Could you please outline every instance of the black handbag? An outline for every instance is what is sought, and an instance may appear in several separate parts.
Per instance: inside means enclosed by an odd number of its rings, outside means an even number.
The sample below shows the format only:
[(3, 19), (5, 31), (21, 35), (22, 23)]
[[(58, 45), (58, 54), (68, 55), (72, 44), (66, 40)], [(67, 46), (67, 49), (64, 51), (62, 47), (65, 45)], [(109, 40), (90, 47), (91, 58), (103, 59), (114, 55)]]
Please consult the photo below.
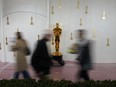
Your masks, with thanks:
[(27, 56), (31, 54), (31, 52), (29, 48), (30, 47), (26, 47), (25, 53), (26, 55)]

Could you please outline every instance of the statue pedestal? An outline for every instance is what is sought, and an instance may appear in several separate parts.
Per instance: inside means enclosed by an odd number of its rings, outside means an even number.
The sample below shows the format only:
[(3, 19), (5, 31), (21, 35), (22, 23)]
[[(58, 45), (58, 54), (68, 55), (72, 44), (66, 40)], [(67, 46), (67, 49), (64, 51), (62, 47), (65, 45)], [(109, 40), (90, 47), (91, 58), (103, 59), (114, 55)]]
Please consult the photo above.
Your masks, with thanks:
[(55, 55), (53, 54), (52, 56), (53, 60), (57, 61), (60, 65), (61, 66), (65, 65), (65, 63), (62, 59), (62, 56), (64, 55)]

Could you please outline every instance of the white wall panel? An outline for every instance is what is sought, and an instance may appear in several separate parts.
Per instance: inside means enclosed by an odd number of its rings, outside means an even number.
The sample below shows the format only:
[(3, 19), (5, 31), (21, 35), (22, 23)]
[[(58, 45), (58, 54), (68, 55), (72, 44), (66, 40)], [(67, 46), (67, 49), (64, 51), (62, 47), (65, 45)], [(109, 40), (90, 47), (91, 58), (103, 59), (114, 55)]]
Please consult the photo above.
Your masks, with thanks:
[[(94, 62), (99, 63), (116, 63), (116, 57), (115, 59), (116, 53), (115, 54), (116, 50), (116, 42), (115, 38), (116, 28), (115, 23), (116, 25), (116, 20), (115, 16), (116, 14), (115, 10), (116, 6), (116, 0), (51, 0), (50, 11), (52, 11), (52, 5), (54, 8), (54, 14), (50, 14), (50, 25), (51, 29), (53, 29), (56, 22), (59, 22), (59, 24), (64, 24), (60, 27), (63, 29), (63, 32), (61, 40), (62, 40), (60, 44), (62, 44), (61, 45), (60, 49), (63, 54), (63, 58), (66, 60), (72, 60), (72, 62), (75, 58), (75, 55), (69, 54), (66, 52), (68, 47), (73, 43), (74, 43), (75, 40), (69, 40), (71, 31), (73, 34), (74, 39), (74, 31), (81, 28), (87, 29), (88, 33), (88, 37), (93, 40), (94, 40), (94, 52)], [(102, 18), (102, 14), (104, 10), (106, 13), (106, 20), (103, 20)], [(107, 38), (111, 39), (110, 40), (110, 46), (106, 46), (107, 42)], [(77, 7), (77, 1), (80, 1), (80, 5), (79, 9), (75, 8)], [(88, 14), (85, 14), (85, 7), (88, 6)], [(80, 18), (82, 18), (83, 22), (82, 21), (83, 25), (81, 26), (79, 25), (80, 21)], [(96, 38), (93, 38), (93, 31), (97, 32), (96, 33)], [(61, 8), (59, 8), (59, 1), (61, 1)]]
[[(116, 0), (80, 0), (80, 6), (78, 10), (77, 7), (77, 1), (79, 0), (61, 0), (61, 2), (59, 5), (59, 0), (52, 0), (48, 3), (49, 0), (3, 0), (3, 4), (0, 4), (1, 8), (0, 12), (0, 16), (2, 16), (2, 10), (4, 19), (3, 24), (4, 22), (4, 27), (0, 26), (0, 27), (2, 31), (3, 32), (7, 30), (6, 34), (9, 33), (8, 35), (10, 35), (12, 30), (16, 32), (18, 27), (20, 31), (26, 32), (26, 34), (24, 33), (26, 39), (30, 38), (32, 39), (29, 39), (29, 42), (33, 42), (30, 40), (33, 39), (35, 42), (37, 38), (37, 34), (40, 34), (41, 37), (42, 30), (49, 27), (49, 20), (50, 22), (50, 29), (52, 30), (55, 26), (56, 22), (59, 22), (60, 26), (62, 29), (61, 41), (60, 46), (60, 50), (63, 54), (63, 59), (65, 60), (69, 60), (74, 61), (76, 55), (74, 55), (67, 53), (67, 49), (69, 48), (72, 43), (76, 42), (75, 35), (75, 30), (82, 28), (83, 28), (87, 29), (88, 33), (88, 37), (93, 40), (94, 40), (94, 46), (95, 50), (94, 55), (94, 62), (99, 63), (116, 63), (116, 57), (115, 59), (116, 53), (116, 44), (115, 36), (116, 30), (116, 25), (115, 27), (116, 20), (115, 16), (116, 14), (115, 10), (116, 6)], [(102, 12), (105, 11), (106, 13), (106, 20), (102, 20)], [(10, 25), (6, 25), (6, 17), (9, 17)], [(30, 25), (30, 17), (34, 17), (33, 18), (34, 25)], [(107, 38), (111, 39), (110, 40), (110, 46), (106, 46), (107, 42)], [(85, 14), (85, 7), (88, 6), (88, 14)], [(80, 24), (80, 18), (82, 18), (83, 22), (82, 21), (83, 25), (82, 26), (78, 25)], [(96, 33), (96, 36), (97, 37), (93, 38), (93, 31), (97, 32)], [(54, 8), (54, 14), (51, 14), (52, 8), (51, 10), (52, 5)], [(73, 33), (73, 40), (70, 40), (70, 34)], [(5, 56), (3, 52), (2, 51), (4, 50), (0, 50), (0, 55)], [(4, 43), (5, 35), (3, 38), (1, 33), (1, 37)], [(33, 47), (34, 43), (29, 43), (31, 44), (31, 49), (33, 49)], [(51, 45), (53, 51), (55, 50), (54, 45)], [(2, 18), (0, 18), (1, 22), (2, 25)], [(30, 35), (30, 32), (33, 37), (27, 35)], [(4, 60), (2, 57), (0, 60)], [(61, 5), (61, 8), (58, 6)], [(50, 2), (50, 6), (48, 6), (49, 4)], [(11, 61), (13, 60), (9, 60), (7, 61)], [(34, 32), (36, 33), (31, 33)]]
[[(11, 39), (15, 37), (15, 31), (16, 33), (18, 29), (20, 31), (22, 32), (25, 39), (29, 42), (29, 46), (30, 46), (32, 52), (33, 52), (35, 45), (35, 44), (38, 39), (38, 35), (39, 35), (41, 39), (42, 35), (43, 32), (45, 28), (46, 29), (48, 28), (47, 21), (48, 17), (47, 12), (48, 8), (47, 10), (47, 0), (9, 0), (11, 1), (7, 0), (2, 0), (4, 1), (3, 4), (3, 22), (4, 26), (3, 24), (4, 40), (4, 56), (3, 60), (6, 62), (16, 62), (14, 61), (15, 59), (14, 54), (10, 49), (12, 42), (11, 44)], [(5, 44), (5, 40), (6, 36), (8, 40), (8, 45)], [(30, 25), (31, 20), (31, 16), (33, 19), (33, 25)], [(9, 26), (7, 23), (7, 16), (9, 19)], [(30, 58), (26, 59), (30, 62)]]
[(40, 14), (46, 16), (47, 12), (46, 13), (47, 7), (47, 0), (3, 0), (3, 11), (4, 15), (10, 14), (16, 12), (23, 11), (35, 13)]

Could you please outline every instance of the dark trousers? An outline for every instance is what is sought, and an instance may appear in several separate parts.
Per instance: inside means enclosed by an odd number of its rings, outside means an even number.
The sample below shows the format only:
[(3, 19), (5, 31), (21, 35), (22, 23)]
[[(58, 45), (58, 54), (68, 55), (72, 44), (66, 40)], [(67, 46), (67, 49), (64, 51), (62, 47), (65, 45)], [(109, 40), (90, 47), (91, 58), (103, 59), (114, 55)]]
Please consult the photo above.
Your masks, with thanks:
[(38, 65), (36, 65), (32, 64), (32, 66), (37, 74), (42, 73), (43, 75), (47, 75), (50, 74), (50, 67), (41, 67)]
[(30, 77), (29, 73), (25, 70), (26, 71), (15, 72), (13, 77), (14, 79), (18, 79), (20, 74), (23, 74), (23, 77), (26, 79), (30, 79)]
[(85, 80), (90, 80), (88, 73), (88, 70), (80, 70), (79, 75), (79, 79), (83, 78)]
[(38, 77), (42, 80), (42, 79), (46, 79), (45, 76), (50, 74), (50, 67), (45, 67), (43, 68), (33, 65), (33, 67)]
[(34, 68), (37, 74), (47, 75), (50, 74), (50, 68)]

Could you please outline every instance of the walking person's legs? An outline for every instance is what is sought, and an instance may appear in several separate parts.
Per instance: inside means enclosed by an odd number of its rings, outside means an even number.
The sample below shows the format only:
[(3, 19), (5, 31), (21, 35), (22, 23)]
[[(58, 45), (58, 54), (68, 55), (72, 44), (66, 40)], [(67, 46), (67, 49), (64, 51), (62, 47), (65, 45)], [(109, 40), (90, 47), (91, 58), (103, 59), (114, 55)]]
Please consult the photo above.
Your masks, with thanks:
[(88, 75), (88, 70), (83, 70), (82, 73), (83, 71), (83, 76), (84, 80), (90, 80), (89, 73)]
[(26, 79), (30, 79), (30, 77), (29, 73), (25, 70), (26, 71), (22, 71), (23, 77)]
[(18, 79), (19, 77), (20, 72), (15, 72), (13, 76), (13, 79)]

